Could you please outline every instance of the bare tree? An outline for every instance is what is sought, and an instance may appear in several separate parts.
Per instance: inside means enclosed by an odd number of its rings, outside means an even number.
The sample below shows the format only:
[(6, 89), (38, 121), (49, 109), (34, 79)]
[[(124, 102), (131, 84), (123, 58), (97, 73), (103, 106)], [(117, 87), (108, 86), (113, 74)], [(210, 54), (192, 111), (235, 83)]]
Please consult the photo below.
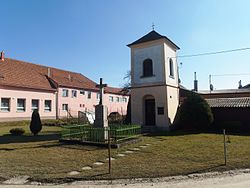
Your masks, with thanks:
[(125, 82), (123, 86), (123, 89), (122, 90), (124, 94), (129, 94), (129, 98), (127, 106), (127, 112), (126, 117), (124, 123), (127, 124), (131, 124), (131, 98), (130, 94), (131, 84), (131, 71), (129, 71), (131, 70), (127, 71), (123, 79), (125, 80)]
[(130, 93), (131, 83), (131, 72), (132, 71), (128, 70), (125, 75), (123, 79), (125, 82), (123, 85), (123, 89), (122, 90), (125, 94), (129, 94)]

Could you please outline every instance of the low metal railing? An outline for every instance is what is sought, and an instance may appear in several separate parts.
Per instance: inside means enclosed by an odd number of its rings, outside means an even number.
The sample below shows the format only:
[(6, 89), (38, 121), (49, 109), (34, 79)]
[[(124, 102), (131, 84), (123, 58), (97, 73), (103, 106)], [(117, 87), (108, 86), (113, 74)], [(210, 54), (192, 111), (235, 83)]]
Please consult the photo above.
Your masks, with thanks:
[(107, 142), (109, 130), (110, 132), (111, 142), (114, 143), (119, 143), (119, 142), (140, 136), (141, 132), (141, 126), (137, 125), (112, 125), (109, 127), (103, 128), (99, 128), (91, 127), (88, 125), (79, 125), (67, 126), (67, 125), (62, 127), (62, 131), (61, 135), (62, 139), (71, 140), (81, 140), (79, 141), (98, 143), (103, 143)]

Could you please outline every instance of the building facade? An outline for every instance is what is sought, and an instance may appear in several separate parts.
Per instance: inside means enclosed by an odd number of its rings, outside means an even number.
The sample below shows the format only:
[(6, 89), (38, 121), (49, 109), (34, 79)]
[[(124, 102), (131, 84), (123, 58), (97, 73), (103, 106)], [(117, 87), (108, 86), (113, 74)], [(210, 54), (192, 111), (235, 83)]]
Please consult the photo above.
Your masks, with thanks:
[(128, 45), (131, 50), (131, 115), (132, 123), (139, 124), (145, 127), (155, 127), (168, 130), (169, 126), (173, 123), (179, 103), (179, 80), (176, 54), (179, 47), (176, 45), (166, 37), (161, 35), (153, 30), (149, 33), (136, 41)]
[[(59, 69), (16, 60), (8, 58), (4, 58), (4, 53), (2, 52), (0, 56), (0, 121), (9, 121), (30, 119), (34, 109), (38, 109), (42, 119), (49, 119), (62, 118), (70, 116), (76, 117), (79, 111), (84, 112), (88, 111), (89, 112), (94, 113), (94, 107), (99, 103), (99, 91), (96, 87), (96, 83), (83, 75), (82, 74)], [(121, 88), (106, 87), (104, 94), (104, 103), (108, 108), (108, 113), (117, 112), (122, 115), (126, 115), (127, 109), (127, 105), (129, 96), (123, 93)]]

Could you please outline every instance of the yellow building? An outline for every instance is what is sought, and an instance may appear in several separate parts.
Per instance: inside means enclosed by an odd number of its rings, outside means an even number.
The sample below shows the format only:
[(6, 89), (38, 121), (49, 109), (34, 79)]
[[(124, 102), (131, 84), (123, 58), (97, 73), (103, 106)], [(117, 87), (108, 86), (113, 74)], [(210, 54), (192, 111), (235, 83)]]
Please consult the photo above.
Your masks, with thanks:
[(174, 120), (179, 103), (179, 81), (178, 68), (176, 54), (179, 47), (166, 37), (161, 35), (153, 30), (141, 38), (130, 44), (128, 46), (131, 50), (131, 119), (132, 123), (139, 124), (146, 128), (153, 128), (155, 127), (161, 129), (168, 130), (170, 125)]

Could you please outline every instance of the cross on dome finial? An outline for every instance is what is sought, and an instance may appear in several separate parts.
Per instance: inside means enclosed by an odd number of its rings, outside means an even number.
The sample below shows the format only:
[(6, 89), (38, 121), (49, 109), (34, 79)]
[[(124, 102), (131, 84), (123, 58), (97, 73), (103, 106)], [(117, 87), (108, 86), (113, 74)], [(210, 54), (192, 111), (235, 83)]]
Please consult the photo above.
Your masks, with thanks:
[(152, 30), (154, 30), (154, 26), (155, 26), (153, 21), (152, 24)]

